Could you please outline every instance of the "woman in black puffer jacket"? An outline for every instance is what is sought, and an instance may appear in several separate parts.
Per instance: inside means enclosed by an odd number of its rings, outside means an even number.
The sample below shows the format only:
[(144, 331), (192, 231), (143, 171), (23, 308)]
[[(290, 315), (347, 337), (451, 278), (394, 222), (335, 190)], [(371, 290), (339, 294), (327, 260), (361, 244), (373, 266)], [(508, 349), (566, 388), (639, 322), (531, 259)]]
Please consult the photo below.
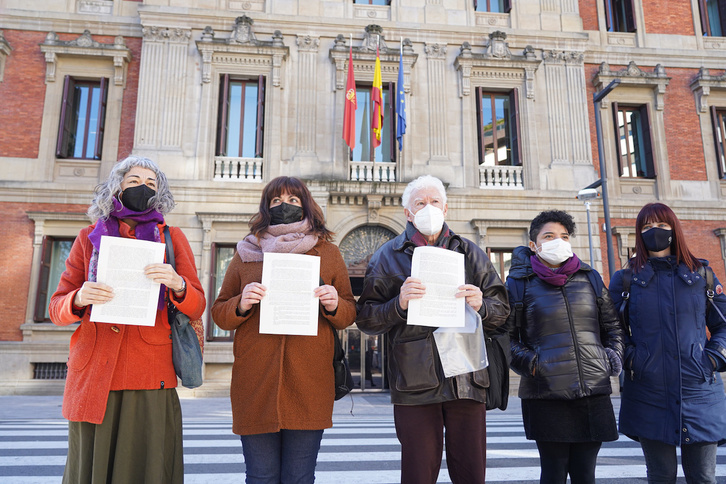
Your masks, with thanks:
[(594, 483), (596, 458), (602, 442), (617, 440), (618, 434), (610, 396), (611, 390), (610, 377), (620, 374), (623, 346), (623, 332), (610, 296), (596, 271), (579, 260), (572, 252), (569, 240), (576, 230), (573, 218), (565, 212), (555, 210), (540, 213), (531, 223), (529, 247), (518, 247), (514, 251), (512, 264), (507, 281), (511, 310), (507, 325), (511, 332), (512, 367), (521, 377), (519, 395), (522, 400), (523, 419), (527, 438), (537, 442), (541, 464), (540, 483), (565, 483), (569, 473), (572, 484)]

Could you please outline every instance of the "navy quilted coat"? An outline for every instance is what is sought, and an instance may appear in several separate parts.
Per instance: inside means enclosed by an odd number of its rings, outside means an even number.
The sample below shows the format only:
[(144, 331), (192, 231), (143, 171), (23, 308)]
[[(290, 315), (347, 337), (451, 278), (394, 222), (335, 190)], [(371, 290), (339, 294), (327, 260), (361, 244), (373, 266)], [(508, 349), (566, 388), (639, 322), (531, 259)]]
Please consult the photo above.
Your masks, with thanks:
[[(624, 362), (625, 380), (620, 409), (620, 432), (633, 438), (645, 438), (673, 445), (723, 441), (726, 437), (726, 398), (721, 377), (716, 371), (726, 371), (726, 323), (708, 303), (706, 296), (706, 280), (697, 272), (692, 272), (683, 264), (677, 265), (674, 255), (662, 258), (650, 258), (644, 268), (632, 275), (628, 311), (632, 336), (627, 336)], [(620, 270), (613, 277), (609, 288), (616, 307), (621, 306), (624, 274)], [(714, 300), (722, 313), (726, 314), (726, 297), (715, 279), (716, 296)], [(707, 339), (706, 326), (711, 331), (711, 339)], [(709, 355), (715, 360), (717, 366), (714, 370)]]

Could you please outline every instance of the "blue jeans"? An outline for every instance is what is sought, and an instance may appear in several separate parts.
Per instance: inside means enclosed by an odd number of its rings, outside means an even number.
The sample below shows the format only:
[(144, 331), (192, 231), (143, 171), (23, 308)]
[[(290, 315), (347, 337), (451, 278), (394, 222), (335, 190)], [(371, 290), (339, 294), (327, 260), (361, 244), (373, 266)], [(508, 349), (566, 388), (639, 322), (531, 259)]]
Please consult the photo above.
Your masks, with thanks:
[[(687, 484), (716, 484), (715, 472), (716, 466), (717, 443), (695, 443), (697, 444), (681, 445), (681, 461)], [(647, 469), (648, 484), (676, 484), (677, 466), (676, 447), (662, 442), (640, 438), (640, 443), (644, 453)]]
[(246, 468), (246, 484), (312, 484), (315, 479), (314, 473), (322, 436), (323, 430), (283, 430), (279, 432), (241, 436), (242, 445)]

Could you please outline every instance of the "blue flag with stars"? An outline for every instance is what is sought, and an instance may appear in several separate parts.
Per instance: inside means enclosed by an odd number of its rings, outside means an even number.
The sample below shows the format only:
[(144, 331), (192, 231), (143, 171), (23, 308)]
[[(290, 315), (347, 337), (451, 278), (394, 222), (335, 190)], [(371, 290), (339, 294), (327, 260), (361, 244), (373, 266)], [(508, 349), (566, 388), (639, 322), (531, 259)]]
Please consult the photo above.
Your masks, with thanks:
[(400, 57), (398, 79), (396, 87), (397, 91), (396, 100), (396, 111), (397, 115), (396, 136), (399, 146), (399, 150), (402, 150), (403, 146), (403, 135), (405, 134), (407, 122), (406, 115), (406, 108), (404, 90), (403, 63), (402, 53), (402, 48)]

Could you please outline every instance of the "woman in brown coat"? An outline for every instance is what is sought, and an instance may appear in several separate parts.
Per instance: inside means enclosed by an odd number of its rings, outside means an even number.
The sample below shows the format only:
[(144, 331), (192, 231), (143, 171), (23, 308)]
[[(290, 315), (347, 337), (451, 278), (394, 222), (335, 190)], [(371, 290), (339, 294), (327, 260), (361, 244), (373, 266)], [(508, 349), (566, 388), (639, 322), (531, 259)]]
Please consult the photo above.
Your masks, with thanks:
[[(331, 427), (334, 398), (333, 352), (334, 348), (333, 328), (343, 329), (353, 323), (356, 312), (347, 269), (338, 248), (330, 242), (332, 234), (325, 226), (322, 211), (300, 179), (282, 176), (271, 181), (263, 191), (258, 213), (250, 221), (251, 233), (237, 245), (237, 251), (228, 268), (219, 295), (212, 308), (212, 318), (221, 329), (234, 330), (234, 360), (231, 388), (234, 433), (241, 435), (247, 483), (312, 483), (323, 430)], [(320, 301), (317, 336), (259, 334), (259, 304), (267, 290), (261, 283), (263, 252), (295, 253), (319, 256), (321, 285), (313, 292)]]

